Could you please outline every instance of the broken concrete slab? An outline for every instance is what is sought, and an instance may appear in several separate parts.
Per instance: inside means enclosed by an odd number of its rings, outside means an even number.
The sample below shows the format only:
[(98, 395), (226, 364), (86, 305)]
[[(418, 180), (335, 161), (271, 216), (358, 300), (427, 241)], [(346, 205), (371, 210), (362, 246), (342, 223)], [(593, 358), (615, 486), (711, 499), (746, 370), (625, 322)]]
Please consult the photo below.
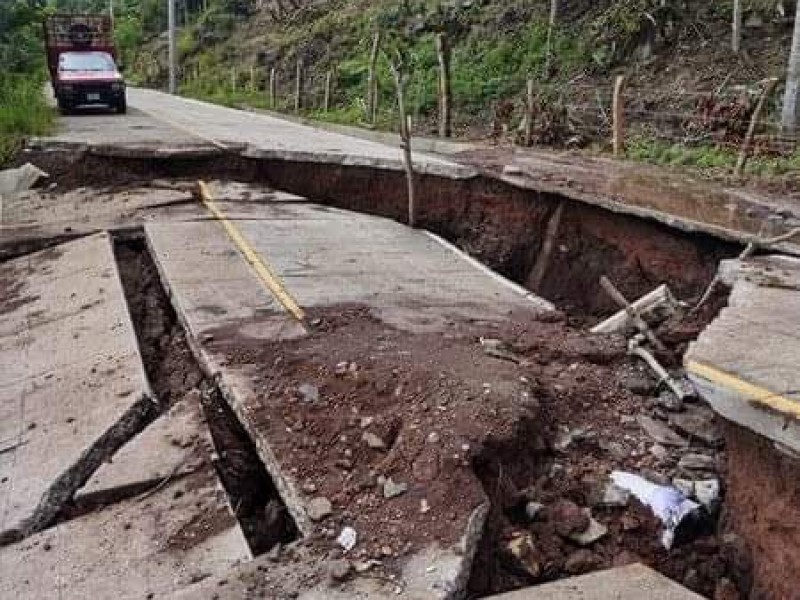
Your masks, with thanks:
[(628, 566), (616, 568), (562, 580), (491, 597), (494, 600), (608, 600), (612, 598), (616, 600), (640, 600), (645, 597), (661, 600), (700, 600), (702, 597), (651, 569), (641, 564), (634, 564)]
[(0, 549), (0, 597), (27, 599), (67, 597), (76, 598), (115, 598), (124, 599), (159, 597), (203, 579), (226, 571), (233, 566), (250, 558), (248, 547), (219, 486), (210, 463), (206, 463), (203, 468), (189, 475), (175, 478), (152, 495), (133, 498), (57, 525), (23, 541)]
[(796, 358), (800, 352), (800, 331), (797, 320), (800, 309), (800, 293), (797, 284), (800, 279), (800, 259), (783, 256), (770, 256), (723, 263), (722, 269), (733, 286), (727, 306), (690, 347), (684, 359), (688, 374), (698, 391), (714, 410), (725, 418), (798, 452), (800, 448), (800, 398), (796, 393), (800, 386), (800, 378)]
[(0, 440), (12, 446), (2, 455), (0, 497), (0, 530), (16, 529), (33, 516), (52, 515), (58, 507), (51, 504), (78, 487), (129, 437), (145, 426), (156, 413), (115, 262), (110, 238), (104, 233), (5, 263), (1, 268), (6, 297), (0, 310), (4, 317), (0, 335), (0, 395), (4, 418), (0, 423)]

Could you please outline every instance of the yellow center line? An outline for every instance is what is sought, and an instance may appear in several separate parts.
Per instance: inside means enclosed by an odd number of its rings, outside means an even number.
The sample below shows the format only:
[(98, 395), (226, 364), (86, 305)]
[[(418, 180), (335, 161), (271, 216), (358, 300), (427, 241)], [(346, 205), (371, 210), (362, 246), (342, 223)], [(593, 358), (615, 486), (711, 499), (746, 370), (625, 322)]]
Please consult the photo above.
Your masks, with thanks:
[(749, 402), (766, 406), (781, 413), (800, 419), (800, 402), (788, 398), (782, 395), (743, 380), (731, 374), (706, 364), (695, 361), (688, 361), (686, 365), (687, 371), (703, 378), (711, 382), (734, 391), (744, 396)]
[(305, 314), (303, 310), (292, 297), (278, 276), (247, 240), (238, 228), (227, 218), (222, 210), (217, 206), (208, 186), (204, 181), (198, 181), (201, 200), (210, 213), (221, 223), (227, 234), (268, 289), (287, 311), (295, 317), (299, 322), (305, 326)]

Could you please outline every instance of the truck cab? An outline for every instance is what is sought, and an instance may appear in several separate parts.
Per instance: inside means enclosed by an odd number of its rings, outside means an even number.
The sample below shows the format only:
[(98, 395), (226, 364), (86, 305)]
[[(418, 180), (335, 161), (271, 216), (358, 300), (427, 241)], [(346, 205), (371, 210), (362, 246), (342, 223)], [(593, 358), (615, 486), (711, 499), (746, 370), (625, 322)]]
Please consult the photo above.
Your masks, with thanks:
[(123, 114), (127, 109), (125, 81), (116, 63), (110, 20), (106, 15), (54, 15), (45, 20), (45, 38), (49, 70), (54, 93), (60, 110), (66, 114), (82, 106), (102, 105), (107, 106)]

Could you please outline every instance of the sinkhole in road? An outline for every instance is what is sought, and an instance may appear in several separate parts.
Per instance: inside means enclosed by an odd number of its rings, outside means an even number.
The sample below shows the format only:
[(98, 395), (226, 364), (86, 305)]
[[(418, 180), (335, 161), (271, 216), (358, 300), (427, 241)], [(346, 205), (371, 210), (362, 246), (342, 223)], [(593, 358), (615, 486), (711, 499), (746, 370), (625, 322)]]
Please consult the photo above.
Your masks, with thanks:
[[(611, 507), (592, 505), (604, 475), (613, 468), (635, 469), (666, 481), (684, 474), (678, 463), (691, 450), (719, 467), (707, 474), (725, 483), (725, 449), (694, 442), (680, 451), (662, 448), (639, 429), (635, 418), (642, 411), (666, 423), (670, 417), (659, 396), (658, 381), (629, 386), (621, 380), (648, 377), (619, 347), (608, 355), (576, 352), (545, 343), (512, 349), (532, 362), (520, 375), (530, 380), (537, 407), (534, 415), (519, 421), (514, 429), (477, 447), (469, 464), (491, 505), (467, 588), (470, 595), (479, 597), (641, 559), (696, 591), (712, 597), (719, 580), (729, 581), (746, 592), (748, 574), (737, 574), (729, 541), (714, 514), (713, 529), (670, 553), (658, 545), (658, 523), (641, 506)], [(666, 281), (676, 296), (689, 302), (698, 298), (714, 275), (719, 259), (738, 255), (739, 246), (701, 234), (684, 232), (656, 222), (612, 212), (554, 195), (520, 190), (482, 178), (463, 182), (421, 175), (419, 225), (437, 233), (491, 268), (551, 301), (566, 313), (565, 325), (583, 333), (584, 325), (619, 309), (598, 286), (600, 276), (607, 276), (632, 300)], [(117, 243), (117, 255), (149, 375), (158, 398), (170, 403), (186, 392), (185, 382), (199, 376), (204, 408), (220, 458), (217, 468), (254, 553), (299, 536), (247, 435), (213, 385), (200, 373), (143, 242)], [(237, 180), (293, 192), (327, 205), (403, 220), (405, 209), (403, 187), (396, 174), (363, 168), (257, 161), (235, 157), (167, 161), (93, 158), (60, 169), (53, 163), (54, 178), (66, 189), (89, 181), (121, 190), (157, 178)], [(538, 521), (525, 510), (531, 502), (545, 504), (549, 510), (565, 501), (591, 510), (609, 529), (605, 539), (585, 549), (558, 533), (555, 513), (541, 512)], [(662, 358), (668, 366), (678, 367), (686, 346), (727, 301), (722, 291), (696, 319), (662, 323), (657, 333), (669, 344), (670, 356)], [(529, 548), (531, 532), (541, 541)]]

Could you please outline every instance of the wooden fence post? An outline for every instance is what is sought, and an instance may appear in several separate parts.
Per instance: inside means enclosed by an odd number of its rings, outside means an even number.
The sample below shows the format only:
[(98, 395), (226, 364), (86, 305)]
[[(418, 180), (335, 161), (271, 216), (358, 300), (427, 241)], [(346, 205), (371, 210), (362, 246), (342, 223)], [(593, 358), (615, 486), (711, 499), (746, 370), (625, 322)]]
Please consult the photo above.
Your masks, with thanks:
[(437, 55), (439, 64), (439, 83), (438, 87), (439, 121), (439, 136), (444, 138), (451, 137), (452, 131), (452, 104), (450, 62), (451, 64), (451, 50), (448, 38), (445, 33), (438, 33), (435, 38)]
[(330, 105), (332, 89), (332, 85), (333, 73), (332, 69), (328, 69), (326, 76), (325, 82), (324, 103), (323, 110), (327, 113), (330, 109)]
[(620, 75), (615, 78), (613, 94), (613, 152), (615, 157), (620, 157), (624, 151), (624, 133), (625, 129), (624, 116), (624, 98), (623, 96), (626, 79), (624, 75)]
[(296, 66), (295, 102), (294, 112), (299, 113), (303, 105), (303, 61), (302, 57), (298, 56)]
[(534, 112), (535, 94), (535, 83), (533, 78), (529, 78), (527, 81), (526, 100), (526, 110), (524, 128), (524, 143), (526, 147), (530, 147), (533, 143)]
[(250, 69), (250, 91), (254, 93), (257, 89), (256, 73), (255, 66), (251, 66)]
[(231, 88), (233, 93), (236, 93), (237, 89), (237, 84), (238, 74), (236, 68), (233, 68), (231, 72)]
[(378, 107), (377, 59), (379, 54), (381, 40), (381, 36), (380, 32), (376, 32), (373, 36), (373, 42), (370, 56), (368, 76), (368, 83), (366, 108), (367, 112), (366, 118), (373, 126), (376, 122)]
[(762, 91), (752, 115), (750, 123), (741, 147), (734, 174), (738, 177), (742, 177), (757, 126), (762, 114), (767, 101), (772, 94), (779, 80), (776, 78), (770, 78), (767, 82)]
[(270, 107), (272, 110), (276, 109), (277, 100), (276, 96), (277, 90), (277, 75), (276, 68), (272, 67), (270, 70), (269, 85), (269, 99)]

